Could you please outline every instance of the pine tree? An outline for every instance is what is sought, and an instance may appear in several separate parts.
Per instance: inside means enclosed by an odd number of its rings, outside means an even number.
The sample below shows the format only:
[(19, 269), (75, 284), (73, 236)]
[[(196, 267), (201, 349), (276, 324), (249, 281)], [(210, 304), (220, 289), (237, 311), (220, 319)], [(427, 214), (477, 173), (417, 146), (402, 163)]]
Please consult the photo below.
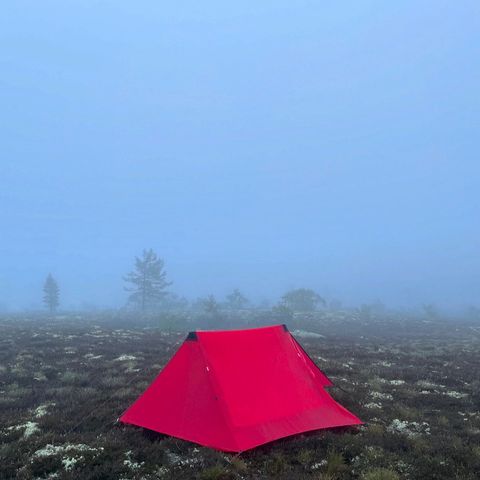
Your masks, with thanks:
[(219, 314), (219, 305), (214, 296), (215, 295), (209, 294), (206, 298), (201, 300), (201, 302), (203, 309), (206, 314), (210, 316), (215, 317)]
[(56, 310), (59, 305), (59, 288), (58, 284), (51, 274), (49, 273), (45, 281), (43, 289), (44, 294), (43, 301), (46, 306), (52, 314)]
[(203, 315), (201, 316), (202, 326), (209, 329), (218, 328), (219, 323), (221, 318), (220, 315), (220, 306), (214, 296), (210, 294), (206, 297), (199, 300), (199, 304), (201, 308)]
[(124, 288), (131, 293), (129, 296), (129, 301), (137, 305), (143, 312), (147, 309), (155, 306), (167, 295), (166, 288), (173, 283), (166, 280), (166, 274), (163, 260), (157, 257), (156, 253), (151, 249), (144, 250), (141, 258), (135, 256), (135, 267), (133, 271), (127, 274), (123, 279), (132, 285)]
[(291, 290), (282, 296), (282, 304), (289, 309), (293, 311), (302, 312), (310, 312), (315, 311), (319, 304), (326, 305), (325, 300), (314, 291), (310, 289), (302, 288)]

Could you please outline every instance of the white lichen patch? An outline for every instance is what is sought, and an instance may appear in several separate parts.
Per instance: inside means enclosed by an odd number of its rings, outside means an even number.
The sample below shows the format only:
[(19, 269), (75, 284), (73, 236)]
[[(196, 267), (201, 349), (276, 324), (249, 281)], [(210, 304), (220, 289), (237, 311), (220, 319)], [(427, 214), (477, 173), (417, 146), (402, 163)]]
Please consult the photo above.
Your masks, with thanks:
[(370, 391), (370, 396), (375, 399), (384, 400), (393, 400), (393, 396), (391, 394), (374, 391), (372, 391), (371, 393)]
[(381, 362), (377, 362), (376, 365), (386, 367), (388, 368), (392, 366), (392, 363), (387, 361), (379, 361)]
[(311, 466), (311, 470), (317, 470), (323, 467), (328, 463), (326, 459), (325, 459), (315, 463)]
[(403, 434), (409, 437), (415, 437), (419, 435), (430, 435), (430, 425), (426, 422), (410, 422), (397, 419), (394, 419), (388, 427), (387, 425), (387, 431), (394, 433)]
[(376, 377), (375, 376), (374, 381), (376, 381), (380, 383), (386, 384), (390, 382), (389, 381), (381, 377)]
[(418, 385), (418, 386), (424, 389), (432, 389), (445, 388), (445, 386), (440, 384), (438, 384), (425, 380), (420, 380), (415, 383)]
[(62, 464), (65, 470), (68, 471), (72, 470), (77, 463), (85, 459), (82, 455), (78, 457), (68, 457), (62, 458)]
[(37, 407), (34, 411), (34, 417), (36, 418), (40, 418), (44, 416), (48, 413), (48, 408), (55, 405), (55, 403), (47, 403)]
[(99, 359), (103, 357), (103, 355), (95, 355), (91, 353), (87, 353), (89, 354), (85, 354), (84, 357), (85, 358), (89, 360), (95, 360)]
[(40, 430), (37, 423), (36, 422), (28, 421), (23, 425), (25, 428), (23, 435), (26, 439), (27, 438), (36, 433), (40, 431)]
[(373, 409), (381, 409), (382, 407), (381, 403), (371, 402), (368, 403), (364, 405), (366, 408)]
[(110, 335), (106, 333), (99, 332), (95, 332), (93, 333), (87, 333), (84, 335), (90, 336), (96, 338), (110, 338)]
[(156, 476), (161, 478), (162, 477), (169, 473), (169, 469), (168, 468), (164, 466), (160, 466), (155, 472)]
[(136, 360), (136, 357), (132, 355), (128, 355), (124, 354), (113, 360), (116, 361), (127, 361)]
[(197, 457), (189, 458), (185, 458), (173, 452), (169, 451), (166, 452), (166, 453), (169, 460), (172, 466), (188, 466), (192, 468), (198, 464), (201, 460)]
[(451, 390), (453, 391), (449, 391), (445, 392), (445, 395), (455, 399), (460, 399), (464, 398), (468, 396), (468, 394), (455, 391)]
[(47, 381), (47, 379), (46, 375), (42, 372), (40, 371), (35, 373), (33, 379), (37, 381)]
[(303, 338), (325, 338), (324, 335), (323, 335), (313, 332), (302, 330), (295, 330), (291, 333), (296, 337)]
[(134, 368), (131, 366), (130, 366), (124, 371), (130, 373), (135, 373), (140, 372), (141, 369), (139, 368)]
[(47, 457), (74, 451), (77, 452), (92, 452), (92, 453), (103, 450), (103, 447), (97, 448), (91, 447), (85, 444), (72, 444), (58, 445), (48, 444), (41, 449), (34, 451), (33, 457), (39, 458), (40, 457)]
[(98, 452), (103, 450), (103, 447), (96, 448), (83, 444), (72, 444), (58, 445), (48, 444), (41, 449), (35, 451), (31, 459), (38, 458), (51, 457), (56, 455), (63, 456), (61, 459), (62, 464), (65, 471), (71, 471), (75, 466), (78, 463), (85, 460), (84, 453), (90, 453), (97, 454)]
[(114, 330), (112, 333), (113, 336), (118, 337), (123, 340), (126, 339), (137, 339), (141, 338), (140, 336), (140, 332), (138, 332), (130, 330), (125, 330), (119, 329), (121, 330)]
[(24, 438), (27, 438), (34, 434), (39, 432), (40, 430), (37, 423), (32, 421), (28, 421), (23, 424), (12, 426), (7, 429), (8, 430), (24, 430), (23, 435)]
[(123, 462), (124, 465), (133, 470), (137, 470), (143, 466), (144, 462), (139, 463), (131, 460), (132, 451), (130, 450), (126, 452), (125, 453), (126, 458)]
[(392, 385), (398, 386), (401, 385), (405, 384), (405, 381), (403, 380), (391, 380), (388, 382)]

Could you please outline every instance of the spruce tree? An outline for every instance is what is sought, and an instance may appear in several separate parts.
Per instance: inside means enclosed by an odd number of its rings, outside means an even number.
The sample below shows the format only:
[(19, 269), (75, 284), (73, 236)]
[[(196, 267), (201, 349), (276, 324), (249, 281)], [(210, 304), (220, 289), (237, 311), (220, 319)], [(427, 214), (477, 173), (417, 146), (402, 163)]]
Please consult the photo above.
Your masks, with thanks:
[(164, 269), (164, 263), (152, 249), (143, 251), (142, 257), (135, 257), (135, 263), (134, 270), (127, 274), (123, 279), (130, 285), (124, 288), (130, 292), (129, 301), (137, 306), (143, 312), (153, 307), (158, 306), (159, 302), (167, 295), (166, 288), (173, 283), (166, 280), (166, 272)]
[(43, 301), (45, 305), (49, 310), (52, 314), (56, 310), (59, 305), (59, 288), (58, 284), (51, 274), (49, 273), (45, 281), (43, 289), (44, 296), (43, 297)]

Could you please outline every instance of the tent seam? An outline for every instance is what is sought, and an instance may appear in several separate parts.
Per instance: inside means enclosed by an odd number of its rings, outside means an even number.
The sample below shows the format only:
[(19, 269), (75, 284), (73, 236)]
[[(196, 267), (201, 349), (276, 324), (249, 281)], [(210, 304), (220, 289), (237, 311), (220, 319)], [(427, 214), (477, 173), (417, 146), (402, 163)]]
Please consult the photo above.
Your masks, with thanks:
[(207, 354), (204, 349), (203, 344), (199, 336), (198, 340), (200, 348), (205, 364), (208, 368), (208, 375), (209, 381), (216, 396), (220, 407), (221, 414), (223, 418), (229, 432), (231, 432), (231, 437), (236, 448), (238, 448), (237, 440), (234, 433), (234, 428), (231, 421), (230, 416), (227, 409), (222, 395), (219, 395), (223, 392), (218, 383), (214, 380), (213, 375), (214, 370), (213, 370)]

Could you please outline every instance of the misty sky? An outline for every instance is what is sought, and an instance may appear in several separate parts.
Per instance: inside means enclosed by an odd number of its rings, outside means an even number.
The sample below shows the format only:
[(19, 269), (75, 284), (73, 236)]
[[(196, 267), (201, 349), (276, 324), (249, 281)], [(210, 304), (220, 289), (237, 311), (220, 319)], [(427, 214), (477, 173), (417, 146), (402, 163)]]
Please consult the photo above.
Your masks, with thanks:
[(19, 0), (3, 4), (0, 16), (0, 305), (11, 309), (40, 307), (42, 282), (49, 271), (59, 280), (64, 309), (85, 305), (120, 306), (126, 301), (122, 277), (131, 267), (133, 256), (150, 247), (165, 259), (174, 292), (194, 298), (211, 292), (220, 298), (235, 286), (255, 300), (276, 299), (288, 288), (305, 286), (350, 305), (379, 299), (390, 305), (414, 306), (432, 302), (445, 306), (480, 305), (480, 161), (478, 150), (480, 119), (480, 5), (479, 1), (266, 1), (258, 2)]

